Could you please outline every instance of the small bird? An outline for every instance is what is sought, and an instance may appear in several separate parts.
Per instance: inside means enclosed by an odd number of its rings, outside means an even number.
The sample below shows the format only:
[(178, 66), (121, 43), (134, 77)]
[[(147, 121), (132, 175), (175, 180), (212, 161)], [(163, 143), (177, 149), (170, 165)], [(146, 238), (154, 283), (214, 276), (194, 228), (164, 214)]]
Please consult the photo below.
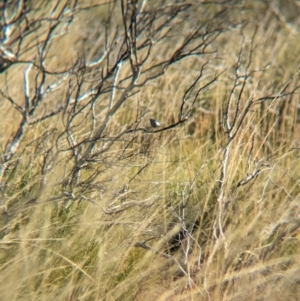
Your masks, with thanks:
[(150, 123), (153, 128), (156, 128), (160, 126), (160, 124), (157, 120), (153, 119), (150, 119)]

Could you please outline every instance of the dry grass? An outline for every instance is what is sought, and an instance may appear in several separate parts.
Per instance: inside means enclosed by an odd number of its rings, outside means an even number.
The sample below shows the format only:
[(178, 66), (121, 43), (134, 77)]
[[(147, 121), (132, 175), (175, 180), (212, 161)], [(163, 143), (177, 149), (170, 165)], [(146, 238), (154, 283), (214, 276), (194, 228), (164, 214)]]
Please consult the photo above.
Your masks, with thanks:
[[(218, 72), (223, 72), (216, 82), (198, 97), (187, 122), (169, 130), (156, 133), (134, 132), (123, 136), (106, 152), (82, 172), (78, 186), (73, 187), (74, 199), (67, 197), (63, 181), (75, 162), (72, 151), (63, 151), (68, 145), (65, 112), (29, 126), (4, 178), (0, 236), (0, 300), (211, 300), (215, 301), (260, 300), (297, 300), (300, 293), (299, 236), (300, 219), (299, 154), (299, 93), (299, 26), (292, 29), (262, 3), (246, 8), (243, 18), (250, 20), (247, 25), (224, 31), (210, 47), (217, 50), (201, 83), (206, 83)], [(105, 134), (113, 136), (140, 117), (139, 126), (148, 127), (148, 119), (153, 116), (166, 125), (176, 122), (182, 97), (199, 72), (203, 62), (201, 58), (188, 58), (169, 67), (163, 75), (142, 87), (137, 94), (131, 96), (109, 122)], [(67, 68), (76, 61), (77, 53), (85, 52), (87, 61), (97, 55), (92, 39), (98, 33), (84, 24), (103, 24), (104, 8), (82, 11), (71, 24), (69, 33), (61, 37), (50, 48), (48, 66), (54, 70)], [(233, 99), (238, 100), (242, 112), (249, 100), (272, 96), (268, 100), (257, 101), (247, 112), (233, 140), (228, 144), (230, 138), (223, 130), (224, 108), (236, 78), (236, 65), (241, 52), (239, 72), (244, 72), (249, 59), (251, 72), (240, 97), (236, 88)], [(1, 103), (0, 153), (4, 154), (8, 143), (19, 126), (20, 115), (4, 97)], [(1, 74), (1, 88), (4, 92), (9, 86), (9, 94), (22, 105), (24, 96), (23, 77), (25, 66), (20, 64)], [(88, 137), (92, 126), (92, 114), (74, 118), (74, 137), (79, 140)], [(67, 92), (64, 86), (48, 95), (37, 115), (63, 103)], [(39, 187), (46, 151), (53, 160), (47, 181), (34, 200)], [(185, 225), (190, 231), (175, 251), (170, 243), (173, 236)], [(177, 45), (165, 43), (153, 51), (150, 65), (164, 53), (171, 52)], [(100, 123), (105, 114), (104, 109), (107, 95), (102, 95), (94, 107)], [(234, 101), (228, 115), (233, 116), (236, 105)], [(239, 23), (240, 16), (234, 12), (231, 18)], [(263, 8), (268, 13), (261, 15), (257, 12)], [(196, 222), (197, 226), (193, 231), (188, 227)], [(221, 170), (226, 172), (224, 178), (220, 177)], [(122, 75), (128, 74), (129, 64)]]

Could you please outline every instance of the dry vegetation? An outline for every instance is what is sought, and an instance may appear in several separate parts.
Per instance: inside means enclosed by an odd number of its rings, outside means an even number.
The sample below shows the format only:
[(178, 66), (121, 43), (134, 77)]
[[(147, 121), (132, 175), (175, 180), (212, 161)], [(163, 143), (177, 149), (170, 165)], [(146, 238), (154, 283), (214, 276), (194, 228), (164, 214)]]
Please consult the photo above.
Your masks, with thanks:
[[(209, 300), (213, 301), (264, 300), (298, 300), (300, 293), (300, 213), (299, 124), (300, 8), (296, 1), (125, 1), (93, 0), (33, 1), (6, 1), (1, 3), (0, 80), (0, 186), (1, 215), (0, 230), (0, 300)], [(151, 128), (149, 118), (160, 120), (160, 127)]]

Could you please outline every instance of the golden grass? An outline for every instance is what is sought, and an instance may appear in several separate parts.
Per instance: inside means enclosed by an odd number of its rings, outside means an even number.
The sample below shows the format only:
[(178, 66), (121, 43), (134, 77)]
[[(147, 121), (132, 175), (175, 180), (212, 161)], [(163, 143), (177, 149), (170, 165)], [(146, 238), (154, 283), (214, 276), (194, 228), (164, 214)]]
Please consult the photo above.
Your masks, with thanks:
[[(185, 124), (165, 132), (154, 134), (142, 133), (126, 135), (104, 154), (99, 161), (90, 164), (90, 168), (82, 172), (80, 186), (74, 188), (75, 200), (66, 199), (61, 190), (62, 182), (74, 162), (71, 151), (56, 152), (68, 147), (65, 130), (66, 117), (62, 114), (29, 127), (13, 160), (20, 162), (15, 170), (8, 169), (2, 205), (8, 209), (1, 215), (0, 268), (0, 300), (217, 300), (296, 300), (299, 295), (300, 207), (298, 138), (299, 140), (298, 92), (284, 98), (279, 97), (286, 84), (295, 89), (299, 84), (298, 73), (299, 33), (295, 34), (270, 14), (269, 19), (259, 24), (254, 39), (255, 21), (244, 28), (245, 42), (253, 41), (257, 47), (253, 53), (251, 68), (260, 70), (251, 74), (239, 103), (244, 107), (249, 99), (270, 95), (279, 95), (271, 100), (258, 103), (251, 108), (230, 147), (223, 188), (224, 211), (220, 212), (218, 201), (220, 194), (220, 171), (224, 163), (223, 153), (228, 139), (221, 126), (223, 105), (227, 99), (235, 77), (234, 70), (242, 39), (238, 30), (224, 33), (214, 43), (219, 59), (212, 64), (203, 83), (215, 72), (225, 70), (216, 83), (198, 98), (190, 118)], [(131, 96), (109, 123), (107, 133), (115, 136), (121, 129), (141, 117), (140, 126), (149, 127), (148, 119), (153, 116), (166, 125), (177, 120), (178, 110), (184, 92), (199, 71), (201, 60), (189, 58), (169, 68), (162, 77), (145, 86), (135, 95)], [(77, 46), (87, 52), (86, 58), (96, 52), (89, 40), (82, 44), (80, 28), (95, 17), (97, 10), (91, 13), (84, 11), (71, 25), (70, 33), (60, 38), (51, 48), (48, 64), (55, 69), (59, 67), (65, 68), (75, 61)], [(18, 127), (20, 116), (7, 101), (2, 99), (0, 151), (4, 153), (6, 145)], [(23, 66), (17, 66), (1, 76), (2, 83), (8, 84), (11, 97), (23, 102)], [(186, 225), (198, 220), (199, 226), (174, 253), (167, 249), (169, 240), (183, 224), (182, 216)], [(28, 203), (38, 189), (45, 150), (55, 155), (46, 185), (35, 200)], [(93, 123), (79, 115), (74, 121), (76, 139), (88, 136)], [(64, 86), (57, 93), (49, 95), (46, 108), (50, 108), (64, 101)], [(221, 213), (224, 236), (213, 236)], [(101, 121), (104, 115), (102, 106), (106, 96), (102, 96), (95, 108)], [(261, 169), (260, 173), (245, 185), (240, 184), (256, 169)], [(153, 249), (149, 250), (137, 247), (137, 243), (145, 242)], [(254, 8), (250, 6), (249, 19), (255, 20)], [(162, 51), (170, 51), (170, 45), (162, 45)], [(127, 190), (123, 195), (118, 193), (126, 186)], [(248, 43), (244, 50), (247, 57), (249, 48)], [(160, 56), (153, 52), (153, 61)]]

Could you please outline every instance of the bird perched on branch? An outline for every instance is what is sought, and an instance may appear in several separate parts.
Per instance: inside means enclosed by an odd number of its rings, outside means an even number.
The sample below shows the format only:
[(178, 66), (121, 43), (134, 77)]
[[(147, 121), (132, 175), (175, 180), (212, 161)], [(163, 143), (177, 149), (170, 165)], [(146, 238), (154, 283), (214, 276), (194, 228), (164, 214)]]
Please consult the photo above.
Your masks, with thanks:
[(150, 123), (153, 128), (156, 128), (160, 126), (160, 124), (157, 120), (153, 119), (150, 119)]

